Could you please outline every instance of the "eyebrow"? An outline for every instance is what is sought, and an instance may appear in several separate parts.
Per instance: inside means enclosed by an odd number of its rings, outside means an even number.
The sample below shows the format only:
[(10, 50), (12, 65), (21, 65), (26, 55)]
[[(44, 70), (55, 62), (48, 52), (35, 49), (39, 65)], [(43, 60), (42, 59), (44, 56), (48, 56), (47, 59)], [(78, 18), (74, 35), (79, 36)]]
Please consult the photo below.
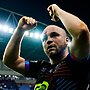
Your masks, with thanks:
[[(50, 35), (50, 37), (59, 36), (60, 34), (56, 32), (51, 32)], [(48, 34), (44, 33), (42, 38), (42, 42), (43, 41), (47, 39), (47, 35)]]
[[(55, 32), (51, 32), (50, 35), (52, 34), (59, 35), (61, 35), (59, 33)], [(47, 36), (47, 33), (46, 32), (41, 35), (43, 35)]]
[(59, 36), (60, 34), (56, 32), (52, 32), (51, 31), (50, 36), (53, 35)]

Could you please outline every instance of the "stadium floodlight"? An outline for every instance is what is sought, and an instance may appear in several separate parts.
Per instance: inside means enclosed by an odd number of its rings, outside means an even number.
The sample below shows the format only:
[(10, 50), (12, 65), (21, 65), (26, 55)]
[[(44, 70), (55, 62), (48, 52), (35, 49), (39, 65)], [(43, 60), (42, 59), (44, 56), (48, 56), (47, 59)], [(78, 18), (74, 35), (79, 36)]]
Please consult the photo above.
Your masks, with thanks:
[(29, 34), (28, 30), (27, 32), (26, 30), (24, 33), (25, 36), (28, 36)]
[(3, 26), (3, 31), (6, 32), (8, 32), (9, 27), (6, 25)]
[(30, 33), (30, 37), (34, 37), (34, 33)]
[(12, 34), (14, 30), (12, 29), (14, 28), (10, 28), (9, 27), (8, 32)]
[(0, 30), (3, 32), (11, 33), (12, 34), (14, 30), (14, 29), (8, 26), (9, 25), (4, 25), (0, 24)]
[(40, 34), (37, 32), (35, 33), (34, 34), (34, 38), (39, 39), (40, 38)]
[[(33, 32), (25, 31), (24, 34), (24, 36), (31, 37), (31, 38), (40, 39), (41, 38), (41, 34), (38, 32)], [(13, 34), (14, 30), (14, 28), (9, 27), (11, 26), (5, 25), (0, 24), (0, 30), (5, 33), (8, 33)]]

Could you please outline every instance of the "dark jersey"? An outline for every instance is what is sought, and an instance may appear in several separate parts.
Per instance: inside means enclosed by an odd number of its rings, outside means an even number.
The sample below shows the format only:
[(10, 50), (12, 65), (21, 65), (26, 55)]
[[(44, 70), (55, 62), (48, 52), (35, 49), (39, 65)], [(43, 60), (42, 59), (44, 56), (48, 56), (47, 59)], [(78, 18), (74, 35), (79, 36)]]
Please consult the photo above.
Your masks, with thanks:
[[(69, 54), (65, 59), (60, 62), (56, 64), (52, 65), (50, 63), (43, 61), (32, 62), (26, 61), (26, 76), (36, 78), (37, 82), (36, 80), (36, 85), (41, 84), (41, 86), (44, 81), (48, 83), (48, 87), (46, 88), (49, 88), (44, 90), (86, 90), (86, 89), (88, 85), (88, 72), (90, 63), (89, 62), (89, 58), (84, 58), (84, 59), (79, 61), (79, 59), (77, 62), (77, 59)], [(41, 89), (39, 90), (43, 90), (45, 89)]]

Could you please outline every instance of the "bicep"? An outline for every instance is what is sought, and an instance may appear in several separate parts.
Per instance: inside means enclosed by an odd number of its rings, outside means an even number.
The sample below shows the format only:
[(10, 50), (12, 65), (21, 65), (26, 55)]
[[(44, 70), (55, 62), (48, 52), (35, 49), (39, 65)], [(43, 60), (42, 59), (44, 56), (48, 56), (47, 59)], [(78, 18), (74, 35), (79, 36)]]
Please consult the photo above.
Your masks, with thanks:
[(21, 57), (19, 57), (11, 66), (12, 69), (19, 73), (23, 75), (25, 75), (25, 59)]
[(88, 32), (83, 30), (77, 37), (73, 37), (72, 39), (72, 43), (70, 47), (70, 50), (73, 55), (78, 58), (82, 58), (86, 57), (89, 53), (89, 33)]

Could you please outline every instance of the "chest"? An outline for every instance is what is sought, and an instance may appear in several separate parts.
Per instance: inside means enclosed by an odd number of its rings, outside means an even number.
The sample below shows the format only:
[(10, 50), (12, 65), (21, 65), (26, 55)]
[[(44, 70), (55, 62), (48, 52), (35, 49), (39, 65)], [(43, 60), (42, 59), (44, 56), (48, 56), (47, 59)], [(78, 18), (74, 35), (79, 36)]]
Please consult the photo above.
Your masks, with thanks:
[(52, 78), (57, 77), (63, 77), (61, 76), (69, 77), (73, 74), (72, 73), (70, 68), (64, 60), (63, 62), (58, 64), (52, 68), (47, 69), (45, 73), (45, 78), (49, 78), (54, 77)]

